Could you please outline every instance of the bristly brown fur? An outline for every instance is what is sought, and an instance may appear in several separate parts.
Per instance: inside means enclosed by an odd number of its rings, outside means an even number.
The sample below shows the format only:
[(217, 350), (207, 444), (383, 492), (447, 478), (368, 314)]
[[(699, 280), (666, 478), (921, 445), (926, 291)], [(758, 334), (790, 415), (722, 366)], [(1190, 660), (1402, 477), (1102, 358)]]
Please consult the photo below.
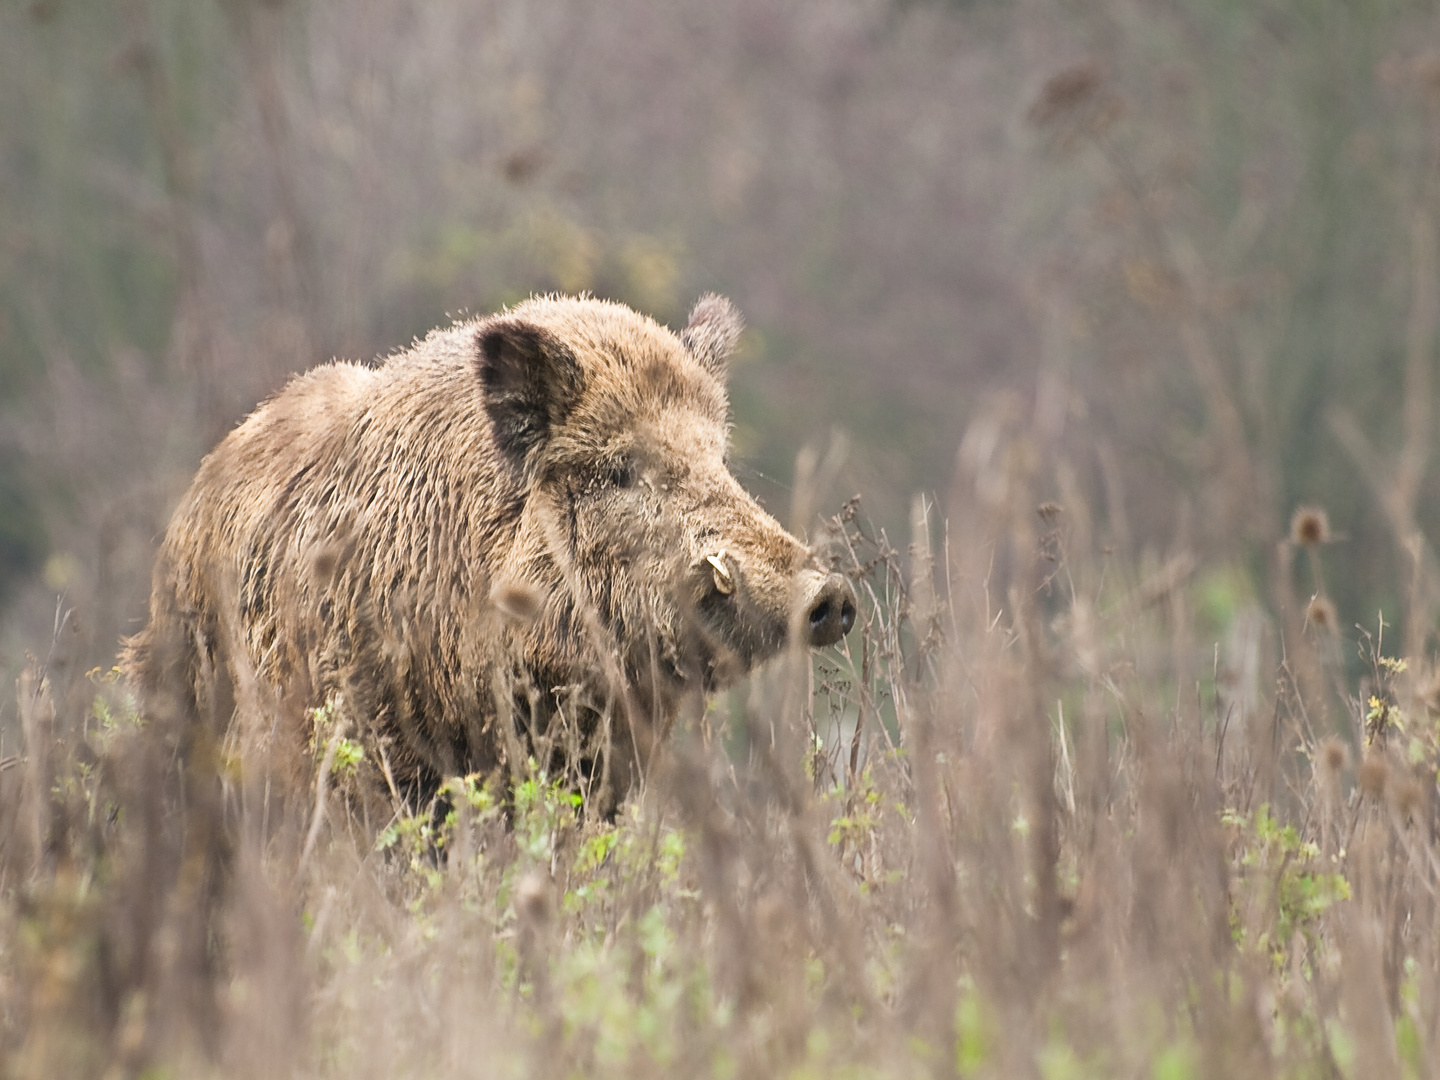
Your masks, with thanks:
[[(807, 550), (745, 493), (724, 465), (728, 408), (722, 368), (743, 324), (728, 300), (708, 296), (679, 336), (621, 305), (593, 299), (537, 297), (498, 315), (455, 324), (375, 367), (337, 361), (299, 376), (240, 425), (206, 458), (170, 524), (155, 568), (149, 626), (128, 642), (123, 664), (143, 700), (169, 694), (198, 715), (233, 699), (236, 684), (258, 685), (261, 699), (317, 706), (334, 699), (361, 731), (371, 732), (399, 784), (433, 788), (444, 775), (492, 770), (564, 724), (571, 747), (595, 738), (611, 717), (615, 792), (619, 794), (688, 695), (723, 684), (781, 648), (794, 612), (826, 577)], [(717, 560), (736, 571), (740, 587), (713, 568)], [(311, 733), (300, 729), (289, 740), (302, 746)]]

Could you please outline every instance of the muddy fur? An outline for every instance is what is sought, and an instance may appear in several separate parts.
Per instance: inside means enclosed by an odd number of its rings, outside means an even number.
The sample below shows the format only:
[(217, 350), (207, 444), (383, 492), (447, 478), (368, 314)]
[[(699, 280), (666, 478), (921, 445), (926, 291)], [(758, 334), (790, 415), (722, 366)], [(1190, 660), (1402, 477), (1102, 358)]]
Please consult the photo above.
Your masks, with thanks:
[(494, 316), (457, 323), (374, 366), (336, 361), (297, 377), (240, 425), (205, 459), (171, 521), (156, 562), (149, 625), (127, 643), (122, 662), (143, 702), (235, 730), (239, 715), (255, 740), (298, 760), (314, 739), (310, 710), (328, 700), (352, 730), (368, 734), (397, 788), (431, 790), (446, 775), (492, 771), (543, 742), (551, 757), (590, 775), (605, 763), (607, 790), (623, 794), (687, 698), (726, 684), (780, 649), (819, 589), (854, 597), (742, 489), (726, 465), (728, 407), (723, 368), (742, 326), (729, 301), (708, 295), (679, 336), (624, 306), (590, 298), (537, 297)]

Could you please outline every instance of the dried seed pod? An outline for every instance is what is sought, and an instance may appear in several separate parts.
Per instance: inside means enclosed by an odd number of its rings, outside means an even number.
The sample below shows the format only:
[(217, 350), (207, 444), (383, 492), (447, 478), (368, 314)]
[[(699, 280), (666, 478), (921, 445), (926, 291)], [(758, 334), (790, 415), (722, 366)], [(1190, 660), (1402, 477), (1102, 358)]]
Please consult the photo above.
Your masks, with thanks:
[(1389, 765), (1382, 753), (1372, 751), (1365, 756), (1360, 765), (1357, 779), (1360, 790), (1366, 796), (1377, 799), (1384, 795), (1389, 777), (1390, 770)]
[(1291, 542), (1297, 546), (1310, 547), (1328, 543), (1332, 537), (1327, 513), (1322, 507), (1302, 506), (1295, 511), (1291, 521), (1290, 532)]
[(1328, 633), (1334, 633), (1338, 631), (1338, 615), (1334, 602), (1322, 594), (1316, 594), (1308, 603), (1305, 614), (1305, 623), (1307, 627)]

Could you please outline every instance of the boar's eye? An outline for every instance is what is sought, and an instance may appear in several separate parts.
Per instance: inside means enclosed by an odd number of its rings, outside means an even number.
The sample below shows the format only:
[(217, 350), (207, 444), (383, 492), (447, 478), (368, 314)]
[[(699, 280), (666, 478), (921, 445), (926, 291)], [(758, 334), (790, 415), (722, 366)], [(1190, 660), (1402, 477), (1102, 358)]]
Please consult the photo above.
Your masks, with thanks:
[(602, 475), (604, 484), (612, 488), (627, 489), (635, 486), (639, 479), (639, 471), (637, 463), (630, 459), (621, 459), (607, 463)]

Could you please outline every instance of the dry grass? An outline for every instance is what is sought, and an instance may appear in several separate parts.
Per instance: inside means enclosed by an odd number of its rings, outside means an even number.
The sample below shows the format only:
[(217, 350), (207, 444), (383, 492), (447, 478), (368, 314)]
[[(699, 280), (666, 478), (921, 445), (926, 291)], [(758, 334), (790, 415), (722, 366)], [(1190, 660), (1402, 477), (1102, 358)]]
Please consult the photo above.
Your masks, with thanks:
[(206, 730), (137, 719), (107, 676), (60, 687), (37, 664), (19, 688), (27, 745), (0, 773), (4, 943), (0, 1043), (6, 1075), (467, 1076), (1430, 1076), (1437, 1056), (1437, 729), (1429, 664), (1395, 654), (1383, 628), (1361, 637), (1368, 673), (1349, 684), (1329, 626), (1290, 639), (1257, 607), (1236, 607), (1217, 641), (1196, 612), (1206, 573), (1184, 554), (1129, 567), (1095, 549), (1084, 505), (1039, 501), (1045, 454), (1021, 431), (965, 466), (944, 531), (929, 504), (917, 502), (908, 552), (869, 532), (855, 503), (831, 522), (831, 544), (865, 596), (863, 623), (838, 653), (792, 655), (681, 726), (643, 786), (612, 822), (588, 814), (562, 782), (522, 769), (511, 782), (457, 777), (444, 805), (366, 825), (344, 794), (364, 745), (322, 725), (313, 787), (282, 799), (259, 763), (234, 759)]
[[(970, 23), (930, 5), (574, 5), (534, 22), (499, 18), (526, 5), (227, 3), (211, 53), (179, 45), (195, 7), (130, 0), (104, 21), (42, 2), (5, 17), (10, 97), (63, 133), (36, 190), (83, 174), (70, 202), (28, 202), (0, 263), (44, 333), (12, 335), (47, 387), (6, 412), (0, 452), (24, 451), (55, 505), (55, 548), (16, 625), (47, 625), (56, 591), (68, 597), (0, 732), (0, 1076), (625, 1076), (1426, 1077), (1440, 1075), (1439, 848), (1440, 566), (1430, 545), (1440, 129), (1432, 11), (1401, 3), (1394, 12), (1126, 4), (977, 6)], [(560, 777), (454, 778), (444, 806), (405, 808), (354, 790), (378, 754), (322, 711), (305, 784), (284, 783), (233, 729), (136, 713), (105, 672), (84, 673), (140, 608), (151, 537), (202, 449), (287, 373), (337, 355), (366, 356), (462, 305), (485, 311), (534, 288), (597, 289), (663, 313), (726, 281), (770, 341), (754, 343), (736, 451), (774, 470), (786, 441), (841, 417), (867, 439), (844, 479), (882, 498), (949, 473), (957, 416), (973, 416), (946, 500), (915, 505), (909, 536), (892, 543), (849, 504), (828, 538), (864, 598), (863, 621), (840, 651), (788, 657), (681, 725), (615, 820), (587, 813)], [(154, 140), (148, 155), (94, 158), (92, 127), (68, 127), (76, 68), (50, 31), (90, 22), (104, 69), (91, 94), (135, 97), (117, 145)], [(149, 261), (116, 261), (124, 302), (102, 305), (37, 256), (74, 230)], [(809, 521), (839, 466), (809, 457), (793, 518)], [(87, 302), (137, 316), (119, 329), (63, 321)], [(1402, 614), (1396, 627), (1349, 621), (1377, 595)], [(251, 694), (238, 732), (266, 732), (276, 708)], [(909, 422), (884, 408), (895, 385), (923, 405)]]

